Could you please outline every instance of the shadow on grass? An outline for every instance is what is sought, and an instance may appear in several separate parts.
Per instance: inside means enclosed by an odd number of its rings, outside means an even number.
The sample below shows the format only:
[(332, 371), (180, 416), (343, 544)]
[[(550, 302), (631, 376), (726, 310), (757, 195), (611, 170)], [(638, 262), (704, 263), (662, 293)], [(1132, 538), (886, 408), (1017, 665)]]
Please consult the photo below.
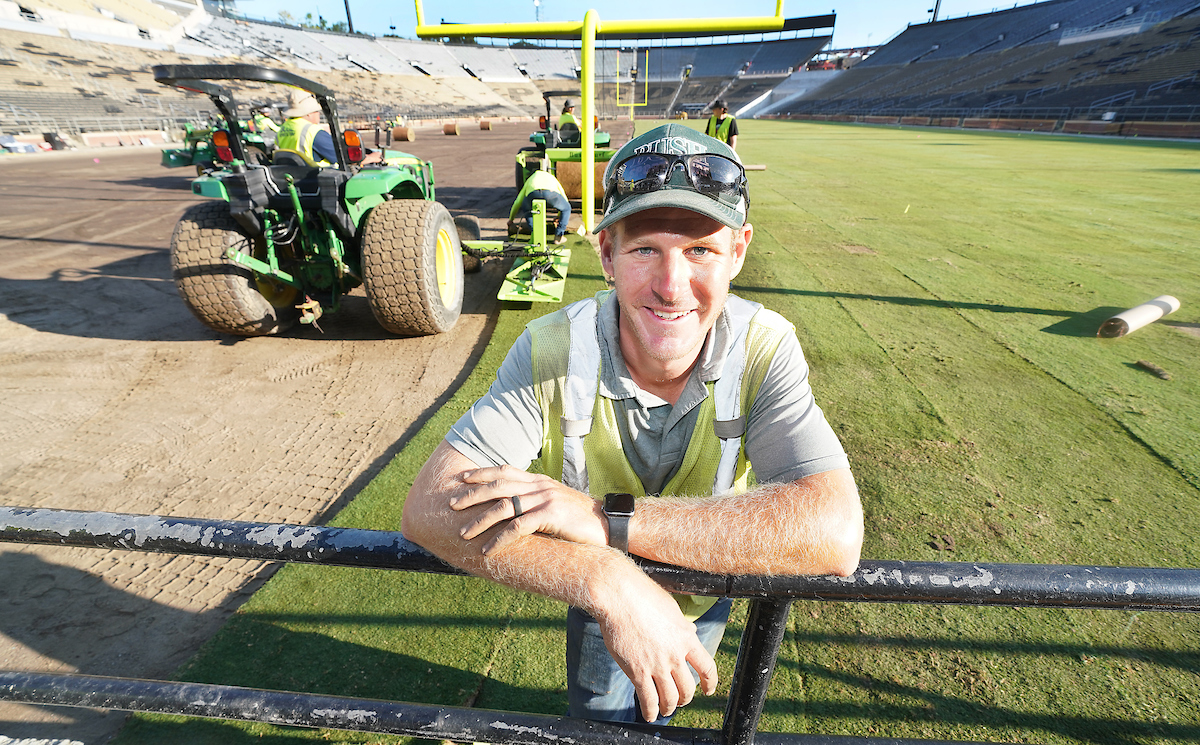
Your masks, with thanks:
[(523, 629), (547, 629), (564, 628), (565, 618), (539, 618), (488, 616), (407, 615), (402, 613), (384, 615), (368, 614), (353, 614), (337, 615), (326, 613), (266, 613), (256, 612), (253, 617), (259, 621), (297, 624), (318, 623), (326, 627), (366, 625), (377, 627), (424, 627), (437, 629), (489, 628), (499, 631), (506, 628)]
[[(540, 688), (518, 687), (489, 677), (472, 667), (485, 668), (487, 659), (446, 664), (370, 645), (381, 638), (370, 625), (353, 627), (347, 633), (364, 636), (362, 643), (337, 639), (325, 633), (290, 629), (255, 617), (238, 616), (184, 668), (178, 678), (185, 681), (367, 699), (449, 706), (487, 706), (488, 701), (509, 703), (514, 710), (557, 715), (566, 710), (566, 692)], [(150, 715), (135, 715), (114, 741), (113, 745), (147, 745), (153, 743), (286, 743), (315, 741), (380, 742), (381, 735), (341, 733), (331, 737), (332, 732), (245, 722), (240, 723)], [(429, 656), (444, 656), (435, 636), (412, 645), (414, 649), (439, 649)], [(327, 615), (312, 619), (324, 625)]]
[(999, 313), (1023, 314), (1071, 317), (1075, 315), (1072, 311), (980, 303), (941, 300), (934, 298), (923, 298), (824, 291), (799, 290), (786, 288), (735, 285), (730, 288), (736, 292), (747, 292), (842, 299), (873, 301), (908, 306), (918, 306), (966, 310), (980, 310)]
[(1098, 330), (1103, 322), (1126, 309), (1122, 308), (1104, 306), (1072, 316), (1041, 330), (1046, 333), (1057, 335), (1077, 337), (1096, 337)]
[[(814, 665), (800, 664), (797, 671), (800, 675), (818, 677), (849, 687), (856, 687), (870, 692), (872, 696), (912, 699), (913, 703), (893, 703), (885, 701), (867, 703), (808, 700), (803, 707), (803, 713), (811, 718), (860, 719), (878, 725), (890, 722), (921, 722), (982, 727), (990, 729), (1040, 730), (1068, 738), (1110, 745), (1132, 745), (1154, 739), (1178, 741), (1200, 741), (1200, 725), (1189, 723), (1151, 722), (1076, 716), (1006, 709), (855, 673), (841, 672)], [(768, 700), (765, 712), (774, 712), (780, 703)], [(792, 712), (792, 706), (787, 706), (782, 713)]]
[(1091, 657), (1110, 657), (1152, 664), (1200, 675), (1200, 652), (1132, 647), (1110, 647), (1082, 644), (1031, 643), (998, 640), (921, 638), (911, 637), (887, 637), (815, 633), (788, 635), (798, 643), (826, 646), (832, 644), (855, 646), (883, 647), (919, 650), (969, 650), (973, 652), (994, 652), (1011, 655), (1055, 656), (1078, 660), (1082, 654)]

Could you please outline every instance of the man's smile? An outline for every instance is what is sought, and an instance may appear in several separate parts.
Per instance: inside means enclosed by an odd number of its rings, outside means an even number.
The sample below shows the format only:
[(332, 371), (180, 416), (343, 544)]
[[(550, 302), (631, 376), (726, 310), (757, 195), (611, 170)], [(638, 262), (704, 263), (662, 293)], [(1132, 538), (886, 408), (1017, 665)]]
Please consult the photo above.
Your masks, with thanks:
[(671, 321), (679, 319), (691, 313), (692, 310), (671, 311), (663, 310), (649, 309), (653, 315), (655, 315), (659, 320)]

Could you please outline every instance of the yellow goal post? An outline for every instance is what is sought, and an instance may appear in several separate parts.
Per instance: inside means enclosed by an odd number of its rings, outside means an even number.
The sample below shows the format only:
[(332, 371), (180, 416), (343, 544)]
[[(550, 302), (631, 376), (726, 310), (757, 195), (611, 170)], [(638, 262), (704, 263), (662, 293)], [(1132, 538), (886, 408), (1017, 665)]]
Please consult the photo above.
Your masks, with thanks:
[[(635, 38), (649, 34), (726, 35), (785, 31), (782, 0), (776, 0), (775, 16), (649, 20), (626, 20), (602, 21), (596, 9), (588, 10), (580, 22), (546, 22), (425, 24), (422, 0), (415, 0), (417, 22), (416, 33), (420, 39), (476, 37), (538, 39), (581, 39), (581, 172), (588, 175), (594, 172), (595, 49), (597, 37), (616, 39)], [(596, 223), (594, 207), (595, 201), (594, 184), (592, 178), (584, 178), (582, 185), (582, 215), (585, 229), (591, 233)]]

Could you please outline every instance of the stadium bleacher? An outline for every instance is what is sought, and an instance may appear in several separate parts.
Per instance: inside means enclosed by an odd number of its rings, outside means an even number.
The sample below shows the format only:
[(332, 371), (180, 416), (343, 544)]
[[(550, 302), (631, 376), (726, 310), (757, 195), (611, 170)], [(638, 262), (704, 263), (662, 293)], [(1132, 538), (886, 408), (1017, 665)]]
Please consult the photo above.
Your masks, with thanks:
[(528, 77), (533, 80), (578, 80), (576, 72), (580, 63), (578, 50), (559, 48), (541, 48), (537, 49), (512, 46), (509, 51), (519, 69), (523, 69)]
[(1125, 0), (1054, 0), (1004, 11), (912, 26), (834, 82), (788, 102), (787, 109), (797, 114), (910, 116), (919, 112), (936, 116), (1050, 116), (1060, 118), (1088, 118), (1113, 110), (1151, 119), (1200, 115), (1200, 7), (1195, 0), (1150, 0), (1135, 4)]
[[(644, 43), (596, 50), (596, 110), (601, 117), (703, 115), (714, 98), (726, 98), (735, 112), (770, 113), (776, 103), (798, 113), (872, 115), (988, 112), (1061, 111), (1087, 116), (1090, 110), (1159, 107), (1167, 117), (1183, 106), (1200, 117), (1200, 4), (1195, 0), (1051, 0), (1008, 10), (912, 26), (850, 69), (812, 84), (800, 69), (831, 41), (825, 36), (715, 44)], [(343, 34), (282, 24), (210, 16), (193, 0), (38, 0), (34, 12), (9, 0), (0, 0), (0, 127), (72, 126), (73, 119), (154, 115), (168, 120), (205, 115), (208, 100), (162, 89), (151, 81), (150, 66), (164, 62), (244, 62), (294, 69), (339, 91), (339, 104), (346, 115), (433, 118), (484, 116), (535, 116), (544, 111), (541, 90), (578, 90), (579, 50), (565, 47), (484, 46)], [(267, 101), (269, 86), (238, 86), (245, 103)]]

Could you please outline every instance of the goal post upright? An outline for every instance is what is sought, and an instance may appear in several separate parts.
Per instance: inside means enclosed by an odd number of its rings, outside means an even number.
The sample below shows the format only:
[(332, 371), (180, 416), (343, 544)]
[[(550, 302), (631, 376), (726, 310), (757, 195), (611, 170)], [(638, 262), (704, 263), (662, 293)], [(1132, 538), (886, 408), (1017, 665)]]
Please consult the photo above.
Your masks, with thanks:
[(471, 37), (546, 39), (564, 39), (579, 38), (581, 42), (581, 128), (582, 216), (585, 229), (591, 233), (595, 224), (595, 195), (594, 179), (589, 175), (594, 173), (595, 45), (597, 37), (616, 38), (633, 38), (648, 34), (694, 35), (699, 36), (773, 32), (786, 30), (783, 15), (783, 0), (776, 0), (775, 16), (646, 20), (627, 20), (601, 21), (597, 10), (588, 10), (581, 22), (547, 22), (439, 24), (425, 25), (422, 0), (415, 0), (417, 22), (416, 31), (418, 38)]

